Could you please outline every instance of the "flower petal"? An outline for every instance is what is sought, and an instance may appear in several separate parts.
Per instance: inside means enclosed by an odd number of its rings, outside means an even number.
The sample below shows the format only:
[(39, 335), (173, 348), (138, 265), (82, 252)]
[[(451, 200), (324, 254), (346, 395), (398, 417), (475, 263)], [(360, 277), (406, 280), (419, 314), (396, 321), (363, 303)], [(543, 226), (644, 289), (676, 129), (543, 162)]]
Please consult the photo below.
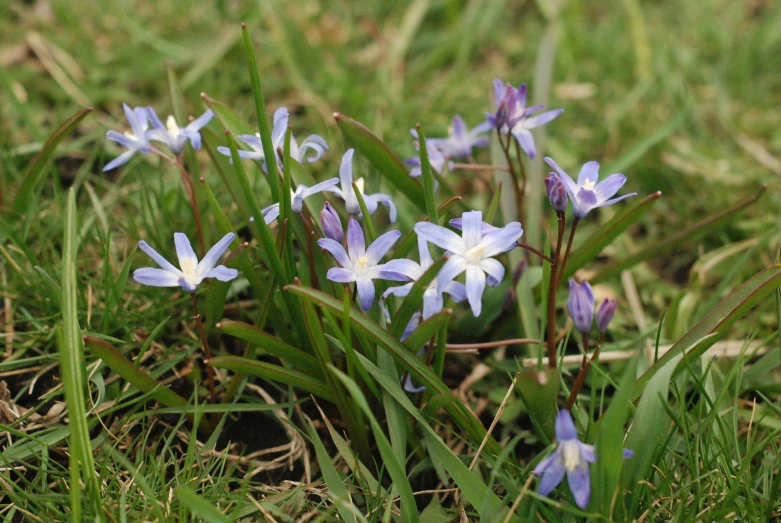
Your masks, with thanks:
[(423, 320), (426, 320), (443, 309), (444, 301), (442, 294), (438, 292), (428, 295), (424, 295), (423, 300)]
[(371, 307), (373, 303), (375, 295), (375, 287), (373, 281), (368, 278), (362, 278), (356, 281), (357, 291), (361, 307), (363, 311), (368, 311)]
[(191, 122), (185, 128), (192, 131), (198, 131), (207, 125), (214, 116), (213, 110), (209, 109), (199, 117)]
[(609, 176), (595, 186), (594, 191), (597, 197), (597, 202), (603, 202), (614, 196), (626, 182), (626, 175), (616, 173)]
[(523, 235), (523, 228), (519, 222), (511, 222), (504, 227), (488, 233), (481, 239), (485, 249), (483, 253), (483, 258), (493, 257), (497, 255), (514, 249), (517, 241)]
[(146, 242), (142, 240), (139, 243), (139, 248), (157, 263), (163, 270), (177, 274), (181, 274), (179, 270), (173, 265), (169, 262)]
[(107, 172), (127, 163), (132, 157), (136, 152), (136, 150), (132, 149), (124, 152), (103, 167), (102, 172)]
[(518, 142), (518, 143), (525, 153), (531, 158), (535, 158), (536, 152), (534, 138), (531, 132), (527, 129), (521, 127), (517, 127), (511, 132)]
[[(341, 184), (341, 189), (345, 196), (352, 193), (352, 186), (353, 178), (352, 165), (354, 153), (354, 149), (351, 148), (346, 151), (342, 157), (340, 165), (339, 175)], [(344, 200), (348, 200), (346, 196)]]
[(573, 419), (569, 411), (565, 409), (563, 409), (558, 412), (555, 422), (555, 428), (556, 440), (560, 442), (570, 440), (577, 439), (577, 433)]
[(596, 457), (594, 447), (593, 445), (583, 443), (578, 440), (578, 446), (580, 450), (581, 455), (584, 460), (590, 463), (596, 463)]
[(220, 266), (215, 267), (205, 274), (203, 278), (214, 278), (218, 280), (223, 282), (227, 282), (234, 279), (239, 275), (238, 270), (231, 268), (229, 268), (223, 265), (218, 265)]
[(412, 282), (407, 284), (386, 289), (382, 296), (383, 298), (387, 298), (390, 294), (398, 297), (406, 297), (412, 289), (414, 282)]
[(480, 315), (482, 306), (482, 297), (486, 284), (486, 275), (480, 268), (474, 265), (467, 265), (466, 270), (466, 295), (474, 316), (476, 317)]
[(403, 388), (406, 392), (413, 393), (421, 393), (426, 391), (428, 389), (424, 386), (417, 386), (413, 383), (411, 375), (408, 373), (406, 373), (406, 377), (404, 381)]
[(198, 259), (193, 249), (189, 240), (185, 234), (178, 232), (174, 234), (174, 240), (179, 264), (183, 271), (184, 271), (188, 263), (194, 270), (198, 265)]
[(559, 449), (557, 449), (551, 464), (547, 467), (543, 473), (538, 489), (540, 495), (546, 496), (555, 488), (560, 484), (564, 477), (566, 472), (563, 461), (559, 453)]
[[(377, 203), (384, 205), (389, 211), (389, 221), (393, 224), (396, 220), (397, 214), (397, 210), (390, 196), (386, 194), (380, 193), (376, 193), (367, 197), (364, 197), (367, 208), (369, 203), (368, 199), (374, 200), (375, 204), (375, 210)], [(366, 209), (373, 215), (374, 211), (370, 209)]]
[(571, 199), (575, 200), (578, 189), (578, 186), (570, 176), (562, 169), (559, 166), (553, 159), (549, 157), (545, 157), (545, 162), (555, 170), (560, 178), (564, 184), (567, 192)]
[(556, 448), (551, 454), (539, 462), (532, 472), (536, 475), (540, 476), (551, 466), (560, 453), (560, 448)]
[(338, 185), (340, 181), (339, 178), (334, 177), (325, 181), (316, 184), (311, 187), (305, 189), (301, 194), (302, 199), (306, 198), (314, 194), (326, 191)]
[(595, 207), (604, 207), (612, 205), (621, 201), (627, 198), (638, 195), (636, 194), (638, 193), (631, 193), (613, 199), (598, 203)]
[(106, 134), (106, 139), (117, 143), (123, 147), (134, 150), (137, 148), (138, 142), (136, 139), (132, 138), (113, 130), (109, 130)]
[(418, 242), (420, 265), (423, 272), (433, 265), (433, 260), (431, 256), (427, 240), (419, 236), (418, 237)]
[(564, 109), (557, 109), (555, 110), (551, 110), (532, 117), (527, 118), (524, 123), (524, 126), (528, 129), (532, 129), (545, 124), (551, 121), (557, 117), (564, 112)]
[(468, 251), (479, 244), (482, 234), (482, 211), (470, 211), (462, 213), (462, 237), (465, 251)]
[(498, 260), (491, 258), (481, 260), (479, 265), (482, 270), (486, 272), (488, 276), (487, 280), (487, 284), (493, 287), (499, 284), (502, 280), (505, 273), (505, 268)]
[(376, 239), (369, 247), (366, 251), (366, 256), (370, 265), (376, 265), (388, 251), (398, 239), (401, 235), (401, 231), (389, 231)]
[(133, 272), (133, 279), (140, 284), (157, 287), (174, 287), (178, 286), (180, 277), (176, 274), (166, 270), (153, 268), (139, 268)]
[(587, 507), (590, 496), (590, 475), (588, 463), (582, 460), (573, 470), (567, 470), (567, 477), (570, 489), (577, 505), (583, 510)]
[(445, 263), (437, 276), (437, 284), (439, 288), (444, 288), (458, 276), (466, 270), (467, 265), (463, 257), (459, 255), (452, 255)]
[(417, 235), (445, 250), (460, 254), (464, 254), (465, 250), (464, 242), (461, 237), (444, 227), (428, 222), (419, 222), (413, 227)]
[(336, 261), (343, 267), (350, 269), (354, 266), (343, 246), (339, 243), (329, 238), (322, 238), (317, 242), (320, 247), (330, 252)]
[(327, 273), (327, 279), (339, 283), (347, 283), (355, 281), (355, 276), (353, 272), (347, 269), (339, 267), (335, 267), (329, 269)]
[[(424, 271), (418, 263), (408, 259), (396, 259), (386, 262), (388, 263), (383, 264), (384, 270), (397, 273), (406, 276), (411, 280), (417, 280), (422, 276)], [(369, 249), (370, 252), (374, 244)], [(368, 252), (366, 257), (369, 257)], [(369, 260), (371, 264), (371, 258)]]
[(583, 187), (587, 182), (591, 182), (595, 184), (598, 180), (599, 176), (599, 163), (595, 161), (589, 161), (582, 167), (578, 176), (577, 183), (578, 187)]
[(227, 249), (230, 247), (231, 242), (235, 239), (236, 235), (232, 232), (227, 234), (211, 248), (197, 266), (197, 275), (202, 278), (213, 269)]
[(443, 292), (448, 293), (454, 301), (454, 302), (459, 303), (463, 301), (466, 297), (466, 293), (465, 286), (461, 283), (456, 281), (452, 281), (444, 287)]
[(348, 224), (347, 231), (347, 249), (351, 260), (355, 262), (366, 254), (364, 234), (360, 225), (355, 219), (351, 218)]

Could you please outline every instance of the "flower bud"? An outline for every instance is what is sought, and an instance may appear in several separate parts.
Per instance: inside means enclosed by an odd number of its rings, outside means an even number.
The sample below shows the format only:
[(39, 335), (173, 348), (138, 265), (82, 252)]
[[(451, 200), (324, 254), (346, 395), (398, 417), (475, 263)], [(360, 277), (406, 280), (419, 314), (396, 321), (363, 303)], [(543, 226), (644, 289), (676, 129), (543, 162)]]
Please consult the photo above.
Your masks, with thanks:
[(331, 205), (326, 201), (324, 207), (320, 214), (322, 227), (324, 234), (329, 238), (340, 243), (343, 240), (344, 232), (339, 216)]
[(570, 295), (568, 301), (568, 307), (570, 315), (577, 330), (584, 334), (588, 334), (591, 330), (594, 317), (594, 299), (591, 286), (585, 281), (581, 284), (577, 284), (574, 280), (570, 280), (569, 284), (570, 290)]
[(551, 205), (555, 211), (560, 212), (566, 211), (568, 203), (568, 197), (563, 183), (559, 177), (554, 173), (550, 173), (545, 180), (545, 185), (548, 197)]
[(616, 300), (606, 298), (600, 305), (596, 313), (596, 322), (598, 330), (602, 333), (605, 333), (615, 313), (617, 306)]

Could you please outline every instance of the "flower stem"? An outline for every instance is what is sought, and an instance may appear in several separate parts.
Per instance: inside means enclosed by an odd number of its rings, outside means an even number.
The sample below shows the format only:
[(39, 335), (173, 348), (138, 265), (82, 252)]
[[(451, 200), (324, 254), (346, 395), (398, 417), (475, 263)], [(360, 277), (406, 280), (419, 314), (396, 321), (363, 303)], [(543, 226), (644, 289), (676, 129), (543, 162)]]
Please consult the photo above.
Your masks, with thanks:
[(573, 385), (565, 407), (568, 411), (573, 406), (576, 398), (584, 382), (587, 373), (592, 363), (598, 359), (599, 351), (603, 340), (604, 334), (600, 334), (600, 336), (593, 354), (590, 361), (587, 356), (588, 352), (589, 338), (588, 334), (583, 334), (584, 352), (580, 370)]
[(510, 142), (513, 138), (508, 134), (506, 145), (502, 139), (502, 135), (498, 130), (497, 133), (499, 142), (501, 146), (513, 181), (514, 191), (516, 202), (516, 211), (520, 222), (523, 222), (522, 218), (523, 214), (523, 194), (519, 182), (518, 174), (515, 169), (514, 164), (511, 159), (510, 154)]
[(554, 259), (546, 255), (540, 251), (523, 242), (516, 242), (516, 246), (528, 251), (536, 255), (542, 259), (550, 263), (554, 263)]
[(548, 295), (547, 334), (548, 360), (550, 369), (556, 368), (555, 322), (555, 300), (558, 287), (558, 276), (557, 271), (561, 260), (560, 258), (565, 226), (565, 214), (561, 211), (557, 211), (557, 239), (555, 253), (551, 270)]
[(205, 358), (205, 362), (207, 365), (207, 376), (210, 393), (210, 404), (216, 404), (216, 394), (214, 382), (214, 369), (207, 363), (212, 359), (212, 355), (203, 324), (198, 310), (196, 294), (192, 293), (191, 298), (195, 319), (197, 324), (203, 348)]
[(557, 289), (560, 284), (563, 277), (568, 259), (570, 253), (573, 240), (579, 221), (579, 217), (574, 217), (570, 230), (566, 248), (562, 261), (560, 266), (556, 284)]

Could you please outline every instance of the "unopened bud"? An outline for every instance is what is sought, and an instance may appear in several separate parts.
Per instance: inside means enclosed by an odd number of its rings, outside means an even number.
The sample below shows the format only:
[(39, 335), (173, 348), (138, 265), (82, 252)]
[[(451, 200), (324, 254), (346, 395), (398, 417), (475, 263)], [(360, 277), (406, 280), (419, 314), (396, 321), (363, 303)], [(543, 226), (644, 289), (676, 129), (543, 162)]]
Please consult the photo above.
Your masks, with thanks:
[(598, 330), (602, 333), (605, 333), (616, 311), (617, 305), (616, 300), (606, 298), (600, 305), (596, 314), (596, 322)]
[(568, 197), (563, 183), (559, 177), (554, 173), (550, 173), (545, 180), (546, 191), (551, 205), (555, 211), (560, 212), (566, 211), (568, 203)]
[(324, 234), (329, 238), (340, 243), (343, 240), (344, 232), (339, 216), (331, 205), (326, 201), (324, 207), (320, 214), (321, 218), (321, 223)]
[(574, 280), (570, 280), (569, 285), (570, 289), (570, 293), (568, 301), (568, 307), (570, 315), (577, 330), (583, 334), (587, 334), (591, 331), (594, 318), (594, 299), (592, 290), (590, 285), (585, 281), (581, 284), (577, 284)]

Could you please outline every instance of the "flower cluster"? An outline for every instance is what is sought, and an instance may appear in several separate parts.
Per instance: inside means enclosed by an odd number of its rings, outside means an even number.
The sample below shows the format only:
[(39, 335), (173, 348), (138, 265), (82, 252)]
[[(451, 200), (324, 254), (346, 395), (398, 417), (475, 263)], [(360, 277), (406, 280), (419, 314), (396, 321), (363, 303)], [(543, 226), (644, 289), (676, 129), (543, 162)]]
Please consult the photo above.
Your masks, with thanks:
[[(200, 149), (201, 145), (200, 129), (206, 126), (213, 117), (213, 113), (210, 109), (181, 129), (172, 115), (167, 118), (165, 126), (161, 121), (152, 107), (138, 107), (131, 109), (127, 104), (123, 104), (124, 113), (131, 129), (123, 134), (113, 130), (109, 130), (106, 135), (107, 139), (115, 142), (128, 150), (104, 166), (103, 173), (112, 170), (126, 163), (138, 152), (145, 154), (151, 153), (153, 149), (150, 141), (156, 141), (164, 144), (173, 154), (178, 156), (183, 150), (188, 140), (194, 149)], [(148, 128), (151, 120), (153, 129)]]

